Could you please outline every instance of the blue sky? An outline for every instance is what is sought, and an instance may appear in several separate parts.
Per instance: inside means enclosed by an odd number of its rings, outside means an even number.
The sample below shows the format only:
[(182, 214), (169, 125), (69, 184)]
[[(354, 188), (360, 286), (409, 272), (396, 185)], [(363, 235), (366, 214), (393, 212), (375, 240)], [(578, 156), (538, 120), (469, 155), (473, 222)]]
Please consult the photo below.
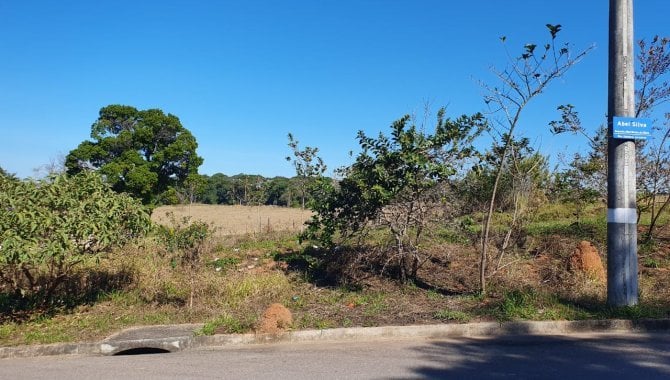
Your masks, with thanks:
[[(383, 130), (403, 114), (423, 115), (425, 103), (435, 111), (445, 105), (449, 116), (485, 111), (478, 80), (491, 81), (489, 67), (505, 65), (505, 53), (498, 37), (505, 35), (511, 52), (528, 42), (546, 42), (546, 23), (564, 25), (559, 39), (581, 49), (595, 44), (595, 50), (526, 109), (517, 132), (528, 137), (539, 150), (556, 160), (556, 154), (584, 149), (584, 139), (573, 136), (551, 136), (546, 123), (557, 118), (556, 105), (574, 103), (586, 124), (593, 130), (604, 121), (607, 101), (607, 38), (608, 0), (476, 0), (462, 1), (417, 0), (153, 1), (129, 0), (73, 1), (0, 0), (0, 167), (24, 177), (35, 175), (32, 170), (64, 155), (86, 139), (101, 107), (111, 104), (131, 105), (141, 109), (158, 108), (178, 116), (199, 142), (198, 152), (205, 160), (200, 173), (294, 175), (284, 157), (289, 154), (286, 135), (291, 131), (303, 145), (317, 146), (330, 169), (352, 162), (347, 153), (356, 149), (356, 131), (363, 130), (370, 134)], [(635, 38), (652, 38), (654, 34), (670, 35), (667, 25), (670, 0), (635, 0)]]

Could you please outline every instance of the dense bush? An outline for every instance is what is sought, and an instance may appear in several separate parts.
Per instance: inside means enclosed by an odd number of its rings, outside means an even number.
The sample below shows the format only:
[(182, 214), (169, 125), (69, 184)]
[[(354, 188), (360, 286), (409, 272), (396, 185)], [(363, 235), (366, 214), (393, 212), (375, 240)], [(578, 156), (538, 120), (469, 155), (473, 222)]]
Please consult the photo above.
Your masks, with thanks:
[(330, 180), (322, 178), (312, 188), (313, 201), (308, 204), (314, 213), (302, 238), (316, 239), (325, 246), (332, 246), (340, 242), (335, 242), (336, 233), (343, 242), (348, 238), (365, 234), (370, 226), (387, 227), (391, 235), (384, 261), (397, 267), (399, 279), (404, 282), (415, 278), (419, 267), (430, 257), (420, 249), (435, 219), (443, 219), (453, 212), (451, 205), (453, 201), (445, 185), (459, 170), (458, 164), (475, 153), (472, 143), (486, 126), (482, 115), (462, 116), (454, 120), (445, 117), (445, 109), (438, 112), (434, 134), (428, 134), (414, 124), (410, 116), (405, 116), (392, 124), (390, 137), (381, 133), (375, 139), (359, 131), (358, 140), (362, 151), (351, 166), (341, 170), (342, 179), (335, 187)]
[(125, 194), (118, 194), (111, 190), (97, 173), (85, 171), (73, 176), (61, 175), (38, 181), (22, 181), (0, 175), (0, 280), (6, 291), (12, 291), (24, 297), (29, 295), (38, 296), (45, 301), (50, 301), (55, 291), (67, 278), (76, 266), (88, 257), (124, 244), (130, 240), (146, 233), (151, 225), (149, 215), (138, 201)]

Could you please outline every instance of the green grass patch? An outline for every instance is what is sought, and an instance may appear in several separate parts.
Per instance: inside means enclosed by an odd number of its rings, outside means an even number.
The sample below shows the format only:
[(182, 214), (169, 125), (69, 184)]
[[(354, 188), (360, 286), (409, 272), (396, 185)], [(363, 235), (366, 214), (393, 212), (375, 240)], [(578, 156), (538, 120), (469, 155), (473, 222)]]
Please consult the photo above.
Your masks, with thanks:
[(378, 315), (385, 312), (389, 307), (387, 298), (385, 294), (381, 293), (377, 293), (369, 296), (364, 297), (362, 305), (365, 309), (364, 315), (369, 317)]
[(472, 318), (470, 314), (460, 311), (444, 309), (434, 313), (434, 317), (441, 320), (450, 321), (455, 321), (460, 323), (464, 323), (469, 322)]
[(586, 219), (578, 223), (565, 220), (538, 222), (531, 223), (525, 228), (529, 235), (534, 236), (539, 236), (560, 235), (577, 239), (596, 241), (603, 241), (606, 239), (607, 225), (605, 218), (599, 218), (597, 219)]
[(470, 238), (460, 231), (450, 228), (443, 228), (437, 231), (437, 236), (441, 241), (453, 244), (464, 244), (462, 245), (470, 244)]
[(17, 325), (13, 323), (5, 323), (7, 324), (0, 325), (0, 341), (4, 341), (6, 340), (13, 334), (17, 327)]
[(291, 284), (288, 278), (280, 273), (267, 273), (263, 274), (252, 274), (229, 281), (222, 284), (222, 293), (220, 296), (225, 304), (230, 307), (236, 307), (246, 304), (250, 299), (281, 300), (281, 301), (288, 300), (291, 294)]
[(297, 248), (298, 245), (296, 235), (293, 233), (275, 233), (264, 235), (259, 238), (254, 238), (248, 237), (240, 240), (236, 246), (240, 251), (257, 251), (274, 252), (281, 251), (288, 248)]
[(297, 320), (296, 324), (298, 328), (305, 329), (318, 329), (320, 330), (333, 328), (339, 326), (336, 322), (331, 319), (324, 317), (316, 316), (308, 314), (304, 314)]
[(573, 204), (567, 203), (551, 203), (544, 205), (538, 209), (534, 216), (534, 220), (537, 222), (548, 222), (560, 220), (571, 221), (571, 222), (575, 221), (575, 215), (574, 217), (575, 207)]
[(429, 300), (433, 300), (433, 301), (442, 299), (443, 297), (444, 299), (444, 295), (443, 295), (437, 291), (432, 289), (431, 289), (426, 292), (426, 296)]
[(656, 304), (651, 304), (644, 302), (634, 306), (628, 306), (616, 308), (613, 307), (603, 306), (602, 311), (598, 314), (601, 318), (618, 319), (628, 319), (632, 320), (666, 318), (668, 317), (668, 311), (667, 309)]
[(493, 317), (500, 321), (529, 320), (577, 320), (591, 318), (592, 314), (570, 302), (562, 301), (556, 296), (552, 294), (547, 294), (531, 288), (517, 289), (504, 292), (502, 298), (496, 306), (490, 312)]

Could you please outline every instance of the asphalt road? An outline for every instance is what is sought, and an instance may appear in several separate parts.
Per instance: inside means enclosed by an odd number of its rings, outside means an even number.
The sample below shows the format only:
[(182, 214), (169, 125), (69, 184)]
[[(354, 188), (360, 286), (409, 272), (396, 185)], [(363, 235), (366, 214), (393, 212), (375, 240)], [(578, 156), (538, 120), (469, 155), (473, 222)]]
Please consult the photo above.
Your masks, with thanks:
[(412, 339), (338, 343), (322, 343), (261, 344), (220, 348), (213, 348), (162, 354), (100, 357), (69, 356), (10, 359), (0, 359), (0, 379), (124, 379), (371, 379), (570, 379), (670, 379), (670, 333), (631, 334), (611, 334), (583, 334), (564, 336), (523, 336), (474, 339), (467, 338), (431, 340)]

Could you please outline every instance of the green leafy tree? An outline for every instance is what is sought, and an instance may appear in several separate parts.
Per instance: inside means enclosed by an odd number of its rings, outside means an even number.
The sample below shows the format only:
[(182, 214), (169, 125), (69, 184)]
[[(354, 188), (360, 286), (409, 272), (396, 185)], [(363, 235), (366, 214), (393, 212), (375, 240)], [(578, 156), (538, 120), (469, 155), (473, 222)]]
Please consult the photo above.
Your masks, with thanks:
[(122, 245), (134, 238), (145, 234), (151, 226), (149, 215), (138, 201), (125, 194), (117, 194), (108, 187), (97, 173), (86, 171), (73, 176), (62, 174), (38, 181), (17, 181), (0, 175), (0, 280), (18, 294), (26, 296), (35, 295), (42, 296), (45, 301), (50, 301), (56, 290), (67, 278), (76, 266), (89, 257)]
[(323, 177), (319, 182), (321, 186), (315, 187), (310, 207), (314, 212), (304, 236), (319, 239), (323, 244), (333, 245), (335, 233), (339, 233), (341, 238), (345, 239), (365, 231), (369, 227), (380, 225), (386, 227), (391, 232), (392, 240), (385, 261), (396, 263), (401, 282), (416, 278), (418, 268), (430, 256), (419, 247), (434, 216), (443, 216), (439, 211), (444, 204), (444, 198), (438, 187), (456, 173), (458, 164), (475, 152), (472, 143), (485, 126), (482, 115), (463, 116), (455, 120), (445, 119), (443, 109), (438, 112), (437, 123), (434, 134), (426, 134), (413, 125), (409, 116), (403, 117), (391, 126), (391, 137), (380, 133), (378, 137), (370, 137), (360, 130), (358, 140), (362, 150), (353, 165), (341, 171), (343, 178), (337, 186)]
[(0, 168), (0, 177), (12, 178), (16, 178), (15, 177), (13, 174), (9, 173), (6, 171), (1, 167)]
[(131, 106), (111, 105), (101, 109), (98, 118), (91, 128), (91, 140), (84, 141), (67, 155), (65, 164), (68, 174), (75, 174), (87, 169), (96, 169), (117, 192), (126, 192), (139, 199), (145, 204), (154, 204), (163, 193), (181, 187), (189, 176), (194, 176), (204, 160), (196, 154), (197, 143), (194, 137), (181, 123), (177, 117), (171, 114), (164, 114), (160, 109), (138, 110)]
[(235, 202), (232, 196), (232, 179), (229, 177), (221, 173), (217, 173), (209, 177), (206, 177), (207, 182), (205, 188), (202, 198), (203, 203), (212, 204), (218, 204), (231, 205), (235, 203)]
[(288, 195), (290, 183), (290, 179), (283, 177), (275, 177), (265, 182), (265, 188), (264, 186), (265, 196), (265, 205), (289, 206), (288, 201)]
[(266, 178), (261, 176), (255, 175), (241, 174), (231, 177), (229, 177), (221, 173), (217, 173), (209, 177), (203, 176), (205, 183), (201, 192), (197, 198), (204, 203), (211, 204), (220, 204), (231, 205), (236, 204), (259, 205), (270, 205), (285, 206), (289, 205), (291, 188), (291, 179), (283, 177)]

